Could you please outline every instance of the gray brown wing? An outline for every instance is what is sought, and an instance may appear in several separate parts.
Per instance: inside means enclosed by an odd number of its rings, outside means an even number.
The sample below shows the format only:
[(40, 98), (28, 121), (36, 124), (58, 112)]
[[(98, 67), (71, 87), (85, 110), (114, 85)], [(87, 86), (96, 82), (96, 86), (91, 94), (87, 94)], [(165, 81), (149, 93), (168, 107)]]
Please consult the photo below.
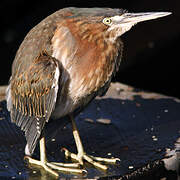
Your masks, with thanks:
[(59, 74), (60, 74), (58, 61), (54, 58), (44, 53), (42, 53), (32, 64), (26, 71), (20, 74), (17, 73), (11, 80), (9, 90), (9, 98), (7, 98), (7, 101), (12, 101), (7, 103), (11, 112), (11, 121), (21, 128), (25, 133), (26, 138), (30, 154), (32, 154), (36, 146), (38, 138), (40, 137), (43, 128), (45, 124), (49, 119), (52, 111), (55, 105), (57, 95)]

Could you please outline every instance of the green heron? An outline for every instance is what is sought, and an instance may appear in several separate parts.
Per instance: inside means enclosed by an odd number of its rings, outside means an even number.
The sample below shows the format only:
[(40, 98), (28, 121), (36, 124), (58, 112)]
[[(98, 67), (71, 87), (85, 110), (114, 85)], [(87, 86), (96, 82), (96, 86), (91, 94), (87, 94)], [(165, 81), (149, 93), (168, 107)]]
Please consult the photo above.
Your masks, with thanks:
[[(32, 29), (27, 35), (17, 51), (12, 67), (12, 74), (7, 91), (7, 107), (10, 112), (12, 122), (18, 126), (24, 131), (27, 142), (25, 149), (26, 158), (30, 164), (35, 164), (40, 166), (53, 175), (58, 176), (57, 170), (71, 172), (83, 173), (85, 170), (79, 168), (79, 164), (82, 165), (84, 160), (99, 168), (106, 170), (107, 166), (99, 162), (116, 162), (119, 158), (114, 158), (110, 159), (90, 156), (85, 153), (74, 119), (74, 116), (80, 112), (97, 96), (103, 95), (109, 88), (112, 77), (118, 70), (121, 60), (123, 48), (123, 44), (119, 37), (127, 31), (134, 25), (140, 22), (169, 15), (172, 13), (166, 12), (134, 13), (129, 13), (125, 10), (120, 9), (102, 8), (76, 8), (72, 7), (62, 9), (47, 17)], [(78, 161), (78, 163), (64, 163), (48, 162), (46, 158), (45, 141), (45, 135), (42, 131), (50, 119), (56, 119), (60, 121), (62, 118), (68, 116), (72, 122), (73, 133), (78, 152), (77, 155), (65, 149), (65, 155)], [(38, 141), (40, 142), (40, 161), (36, 160), (31, 157)]]

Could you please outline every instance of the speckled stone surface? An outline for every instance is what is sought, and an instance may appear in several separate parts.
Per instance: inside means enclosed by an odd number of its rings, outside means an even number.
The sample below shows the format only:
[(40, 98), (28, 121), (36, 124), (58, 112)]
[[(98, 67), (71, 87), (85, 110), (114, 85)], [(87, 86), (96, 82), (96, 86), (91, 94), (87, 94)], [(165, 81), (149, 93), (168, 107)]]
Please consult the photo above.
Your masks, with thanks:
[[(96, 98), (76, 119), (76, 120), (84, 146), (85, 151), (89, 154), (105, 157), (117, 157), (121, 159), (119, 165), (109, 165), (109, 170), (105, 172), (98, 170), (86, 163), (84, 168), (89, 172), (84, 176), (76, 174), (66, 174), (59, 172), (61, 178), (89, 178), (94, 179), (103, 178), (105, 179), (110, 177), (124, 179), (139, 179), (145, 176), (152, 177), (155, 179), (159, 179), (170, 176), (167, 170), (175, 170), (179, 167), (178, 154), (178, 143), (175, 144), (180, 135), (180, 102), (178, 99), (154, 93), (146, 92), (118, 83), (113, 83), (105, 96)], [(10, 118), (6, 108), (6, 103), (4, 99), (5, 86), (0, 91), (1, 102), (0, 103), (0, 179), (28, 179), (32, 180), (37, 179), (52, 179), (54, 178), (45, 173), (43, 169), (38, 169), (35, 167), (28, 167), (23, 158), (24, 156), (25, 139), (22, 132), (15, 125), (10, 123)], [(48, 130), (50, 135), (47, 140), (47, 148), (48, 160), (62, 162), (71, 162), (65, 159), (61, 148), (65, 147), (76, 153), (76, 149), (72, 134), (71, 124), (63, 125), (59, 121), (47, 124)], [(39, 158), (38, 146), (35, 151), (34, 157)], [(172, 177), (178, 178), (174, 171)], [(155, 166), (157, 171), (152, 171)], [(167, 155), (168, 157), (164, 160)]]

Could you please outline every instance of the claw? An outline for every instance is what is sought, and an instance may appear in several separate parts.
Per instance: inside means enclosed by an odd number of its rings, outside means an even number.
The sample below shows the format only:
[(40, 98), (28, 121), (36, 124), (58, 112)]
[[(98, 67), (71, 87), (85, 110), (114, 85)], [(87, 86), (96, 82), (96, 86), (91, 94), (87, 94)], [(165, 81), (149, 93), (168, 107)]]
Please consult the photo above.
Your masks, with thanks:
[(121, 161), (119, 158), (114, 158), (116, 164), (117, 163)]
[(61, 147), (61, 152), (63, 152), (64, 150), (64, 152), (68, 150), (64, 147), (62, 149)]
[(24, 160), (29, 162), (30, 157), (28, 156), (24, 156)]

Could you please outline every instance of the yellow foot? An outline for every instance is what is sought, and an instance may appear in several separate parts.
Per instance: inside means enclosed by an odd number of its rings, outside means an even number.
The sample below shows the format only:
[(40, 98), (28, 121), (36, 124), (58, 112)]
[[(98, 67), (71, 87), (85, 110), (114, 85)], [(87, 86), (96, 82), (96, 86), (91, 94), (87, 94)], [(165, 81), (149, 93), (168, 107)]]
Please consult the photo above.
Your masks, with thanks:
[(98, 162), (113, 163), (115, 164), (118, 160), (119, 161), (121, 160), (118, 158), (106, 158), (96, 157), (89, 155), (88, 155), (85, 153), (84, 152), (82, 153), (77, 154), (77, 155), (68, 151), (66, 148), (61, 149), (65, 151), (65, 156), (68, 157), (69, 157), (77, 161), (82, 165), (83, 165), (83, 160), (85, 160), (96, 167), (101, 169), (103, 170), (107, 170), (108, 168), (107, 166), (100, 163)]
[[(64, 163), (48, 162), (44, 162), (37, 160), (34, 159), (28, 156), (25, 156), (24, 159), (29, 161), (27, 162), (30, 164), (37, 165), (43, 167), (45, 170), (46, 171), (51, 174), (57, 177), (59, 177), (59, 174), (58, 173), (54, 171), (55, 170), (66, 172), (73, 173), (79, 173), (84, 174), (82, 173), (87, 173), (87, 171), (83, 169), (77, 169), (81, 166), (80, 165), (79, 163), (70, 163), (68, 164)], [(53, 170), (51, 169), (55, 169)]]

